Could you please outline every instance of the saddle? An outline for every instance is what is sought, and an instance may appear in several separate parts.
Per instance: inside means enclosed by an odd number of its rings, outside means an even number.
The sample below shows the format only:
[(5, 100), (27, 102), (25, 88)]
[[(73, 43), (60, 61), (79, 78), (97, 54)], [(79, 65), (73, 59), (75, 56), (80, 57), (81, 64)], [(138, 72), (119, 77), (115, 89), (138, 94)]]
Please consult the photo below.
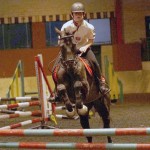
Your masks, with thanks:
[[(92, 78), (93, 74), (93, 70), (92, 69), (86, 60), (87, 59), (81, 58), (83, 57), (78, 57), (79, 59), (84, 65), (88, 73)], [(53, 72), (52, 75), (54, 82), (57, 83), (58, 79), (57, 74), (61, 64), (59, 62), (59, 65), (58, 63), (56, 67), (55, 67)]]

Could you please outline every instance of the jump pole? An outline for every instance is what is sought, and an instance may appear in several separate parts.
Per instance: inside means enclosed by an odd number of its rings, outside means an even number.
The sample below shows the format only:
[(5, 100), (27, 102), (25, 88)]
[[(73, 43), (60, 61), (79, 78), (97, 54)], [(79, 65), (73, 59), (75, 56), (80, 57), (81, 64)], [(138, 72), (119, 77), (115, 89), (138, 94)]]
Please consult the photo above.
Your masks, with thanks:
[(38, 101), (33, 101), (31, 102), (18, 103), (14, 104), (2, 105), (0, 105), (0, 110), (5, 109), (10, 109), (20, 107), (22, 108), (31, 106), (35, 106), (40, 105), (40, 102)]
[(0, 97), (0, 102), (3, 101), (19, 101), (17, 100), (21, 101), (25, 101), (38, 100), (38, 97), (16, 97), (10, 98)]
[(52, 143), (40, 142), (7, 142), (0, 142), (0, 147), (3, 148), (17, 148), (22, 149), (20, 148), (33, 149), (65, 149), (74, 149), (81, 150), (79, 149), (97, 150), (117, 150), (115, 149), (122, 150), (149, 150), (150, 148), (150, 144), (145, 144), (127, 143), (116, 143), (112, 144), (98, 143), (63, 143), (65, 142), (61, 143), (51, 142)]
[(42, 120), (42, 118), (35, 118), (31, 120), (27, 120), (22, 122), (17, 123), (7, 126), (1, 127), (0, 130), (3, 129), (13, 129), (27, 125), (32, 124), (39, 122), (43, 121)]
[(6, 119), (10, 118), (8, 119), (21, 117), (34, 116), (41, 116), (41, 111), (39, 110), (35, 110), (33, 111), (29, 111), (25, 112), (19, 111), (15, 111), (15, 113), (14, 114), (10, 114), (0, 115), (0, 120), (2, 119)]
[[(45, 73), (43, 67), (43, 63), (42, 56), (40, 53), (37, 58), (36, 56), (36, 60), (38, 67), (40, 70), (43, 76), (44, 79), (43, 82), (44, 80), (48, 88), (49, 92), (51, 96), (51, 97), (55, 97), (55, 96), (51, 88)], [(55, 104), (53, 103), (51, 103), (52, 110), (54, 113), (55, 109)], [(45, 92), (46, 92), (46, 91), (45, 90)]]
[[(55, 108), (54, 104), (50, 103), (49, 104), (47, 100), (46, 89), (46, 84), (47, 86), (49, 91), (52, 97), (54, 97), (54, 95), (48, 82), (48, 80), (45, 73), (43, 67), (43, 63), (42, 56), (41, 54), (37, 54), (39, 55), (35, 56), (35, 67), (37, 79), (37, 83), (38, 87), (39, 98), (41, 102), (42, 119), (43, 119), (41, 123), (41, 128), (54, 128), (47, 125), (46, 126), (47, 122), (46, 120), (49, 118), (49, 114), (51, 118), (51, 121), (52, 119), (55, 123), (56, 121), (54, 115), (53, 117), (54, 110), (54, 106)], [(38, 126), (37, 128), (39, 128)]]
[(46, 129), (34, 129), (36, 130), (28, 129), (20, 129), (4, 130), (0, 130), (0, 136), (139, 136), (150, 136), (150, 128), (106, 128), (108, 129), (104, 128), (106, 129), (50, 129), (52, 130)]

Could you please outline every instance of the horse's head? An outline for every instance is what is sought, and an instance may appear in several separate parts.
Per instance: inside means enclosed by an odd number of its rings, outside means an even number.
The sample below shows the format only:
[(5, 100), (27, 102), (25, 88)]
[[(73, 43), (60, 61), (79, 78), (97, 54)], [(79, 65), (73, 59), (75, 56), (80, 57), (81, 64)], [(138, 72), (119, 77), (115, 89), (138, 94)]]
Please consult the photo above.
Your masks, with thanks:
[(59, 36), (59, 40), (58, 43), (61, 49), (62, 59), (63, 62), (67, 64), (65, 65), (68, 65), (74, 63), (76, 58), (76, 46), (73, 42), (73, 37), (74, 39), (73, 33), (70, 33), (65, 30), (63, 31), (61, 31), (56, 28), (55, 29)]

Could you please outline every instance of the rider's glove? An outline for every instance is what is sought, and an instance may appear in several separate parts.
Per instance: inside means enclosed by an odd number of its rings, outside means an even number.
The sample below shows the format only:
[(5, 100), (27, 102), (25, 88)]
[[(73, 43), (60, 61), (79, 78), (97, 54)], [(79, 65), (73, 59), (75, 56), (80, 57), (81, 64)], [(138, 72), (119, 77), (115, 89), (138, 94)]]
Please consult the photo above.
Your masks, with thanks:
[(80, 53), (77, 55), (82, 56), (83, 56), (83, 55), (87, 50), (87, 48), (85, 47), (81, 47), (79, 50)]
[(87, 49), (87, 48), (83, 46), (84, 47), (82, 47), (78, 50), (82, 53), (85, 53)]

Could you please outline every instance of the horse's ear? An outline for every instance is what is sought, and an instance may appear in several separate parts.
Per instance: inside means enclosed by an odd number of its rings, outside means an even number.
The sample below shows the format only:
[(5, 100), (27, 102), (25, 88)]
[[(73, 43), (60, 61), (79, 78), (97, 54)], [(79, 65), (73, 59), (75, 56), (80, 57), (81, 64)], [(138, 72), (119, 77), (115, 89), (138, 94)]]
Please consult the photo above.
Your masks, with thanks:
[(61, 32), (58, 28), (57, 28), (55, 27), (56, 34), (57, 32), (60, 36)]

